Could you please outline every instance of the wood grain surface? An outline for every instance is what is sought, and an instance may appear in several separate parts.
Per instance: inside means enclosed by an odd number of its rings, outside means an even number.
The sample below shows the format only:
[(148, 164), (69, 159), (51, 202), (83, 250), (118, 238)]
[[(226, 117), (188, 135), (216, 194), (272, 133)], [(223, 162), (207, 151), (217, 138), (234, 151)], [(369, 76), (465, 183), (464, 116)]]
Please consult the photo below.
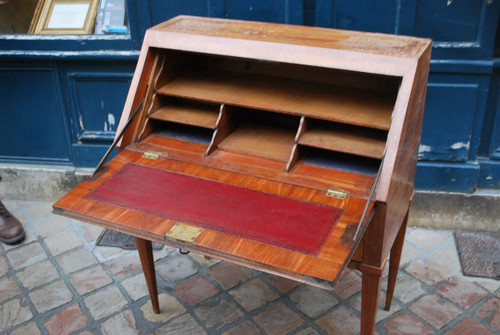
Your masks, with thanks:
[(285, 80), (272, 78), (232, 75), (221, 73), (204, 73), (190, 74), (186, 73), (176, 78), (156, 91), (160, 94), (196, 99), (213, 102), (231, 104), (237, 106), (256, 108), (271, 111), (301, 115), (386, 130), (390, 129), (391, 116), (394, 103), (390, 96), (382, 94), (374, 94), (368, 90), (350, 89), (328, 85)]
[(287, 162), (290, 156), (294, 143), (295, 131), (281, 128), (275, 128), (267, 126), (248, 123), (240, 126), (218, 145), (219, 149), (228, 151), (276, 160), (283, 162)]
[(218, 107), (199, 105), (187, 104), (183, 105), (179, 104), (173, 104), (171, 105), (163, 106), (151, 114), (149, 117), (156, 120), (174, 122), (184, 124), (197, 126), (211, 129), (215, 128), (218, 116)]
[[(333, 281), (340, 270), (345, 266), (353, 245), (344, 245), (340, 240), (347, 225), (357, 224), (365, 199), (350, 196), (345, 200), (327, 197), (323, 191), (266, 179), (164, 158), (153, 160), (143, 158), (141, 153), (124, 150), (108, 164), (109, 171), (95, 181), (85, 181), (54, 205), (54, 210), (61, 214), (80, 219), (85, 216), (85, 220), (102, 226), (151, 240), (193, 250), (223, 258), (235, 260), (265, 270), (283, 272), (296, 279), (318, 285), (318, 281), (306, 278), (312, 277), (320, 280)], [(105, 182), (128, 163), (133, 163), (207, 179), (288, 198), (336, 207), (345, 211), (329, 235), (317, 256), (313, 256), (246, 239), (219, 231), (206, 229), (193, 244), (179, 243), (164, 239), (166, 232), (174, 225), (175, 221), (157, 216), (88, 199), (88, 194)]]
[(419, 57), (428, 44), (428, 40), (419, 38), (375, 33), (371, 33), (310, 27), (287, 25), (259, 22), (218, 19), (210, 19), (198, 17), (180, 16), (156, 26), (151, 29), (162, 32), (175, 32), (194, 35), (202, 35), (241, 39), (248, 39), (281, 43), (314, 46), (373, 54), (390, 55), (407, 58)]
[(382, 159), (386, 143), (384, 136), (373, 132), (366, 128), (356, 128), (358, 129), (323, 126), (318, 126), (305, 131), (303, 135), (299, 138), (298, 143), (304, 145), (351, 154), (378, 159)]

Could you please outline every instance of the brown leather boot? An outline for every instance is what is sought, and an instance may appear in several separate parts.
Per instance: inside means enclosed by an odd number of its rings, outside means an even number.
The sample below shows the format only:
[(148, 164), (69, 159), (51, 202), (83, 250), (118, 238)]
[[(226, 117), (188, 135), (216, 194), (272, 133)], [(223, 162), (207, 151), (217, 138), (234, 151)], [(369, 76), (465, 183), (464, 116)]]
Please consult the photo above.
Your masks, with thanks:
[(12, 215), (6, 208), (0, 200), (0, 241), (1, 241), (7, 244), (15, 244), (20, 242), (24, 239), (25, 235), (22, 225), (19, 220)]

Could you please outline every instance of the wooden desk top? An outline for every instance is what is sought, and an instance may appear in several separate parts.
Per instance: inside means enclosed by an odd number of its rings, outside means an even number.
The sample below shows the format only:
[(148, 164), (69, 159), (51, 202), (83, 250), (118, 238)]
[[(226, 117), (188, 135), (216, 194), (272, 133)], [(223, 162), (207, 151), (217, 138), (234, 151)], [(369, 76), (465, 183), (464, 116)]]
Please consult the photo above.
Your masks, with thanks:
[[(266, 178), (204, 166), (192, 163), (161, 157), (155, 160), (144, 158), (141, 152), (124, 150), (108, 164), (108, 171), (94, 181), (89, 180), (82, 183), (54, 205), (54, 212), (143, 238), (181, 248), (199, 252), (266, 271), (279, 273), (294, 279), (315, 285), (329, 288), (339, 272), (346, 266), (354, 245), (352, 239), (353, 227), (357, 225), (366, 201), (366, 194), (373, 177), (364, 176), (357, 196), (350, 195), (344, 200), (327, 197), (324, 189), (300, 186), (274, 180), (279, 177)], [(270, 196), (276, 196), (277, 201), (300, 201), (306, 206), (328, 206), (327, 208), (338, 208), (340, 216), (337, 222), (332, 221), (331, 229), (318, 229), (311, 232), (313, 237), (317, 234), (322, 240), (320, 248), (314, 253), (289, 249), (236, 234), (232, 235), (219, 229), (211, 229), (192, 222), (181, 222), (167, 218), (168, 212), (159, 215), (150, 210), (133, 209), (123, 207), (110, 201), (105, 202), (91, 195), (94, 191), (111, 180), (117, 173), (131, 164), (135, 166), (182, 174), (185, 178), (202, 179), (261, 192)], [(179, 225), (201, 228), (201, 232), (193, 241), (176, 239), (176, 237), (166, 236), (173, 227)], [(354, 179), (360, 179), (359, 175), (339, 171), (338, 178), (340, 182), (346, 182), (345, 178), (350, 176)], [(207, 202), (207, 206), (220, 205), (215, 199), (213, 204)], [(128, 184), (122, 180), (122, 188), (128, 188)], [(148, 184), (147, 175), (142, 182)], [(186, 193), (197, 191), (186, 189)], [(251, 220), (257, 220), (258, 216), (253, 216)], [(307, 222), (308, 227), (315, 223)], [(294, 178), (301, 177), (299, 172)]]
[(350, 51), (410, 58), (418, 58), (426, 49), (430, 40), (421, 38), (375, 33), (371, 33), (313, 27), (258, 22), (183, 16), (179, 16), (173, 19), (153, 27), (149, 30), (155, 31), (219, 37), (243, 39), (290, 44), (303, 45)]

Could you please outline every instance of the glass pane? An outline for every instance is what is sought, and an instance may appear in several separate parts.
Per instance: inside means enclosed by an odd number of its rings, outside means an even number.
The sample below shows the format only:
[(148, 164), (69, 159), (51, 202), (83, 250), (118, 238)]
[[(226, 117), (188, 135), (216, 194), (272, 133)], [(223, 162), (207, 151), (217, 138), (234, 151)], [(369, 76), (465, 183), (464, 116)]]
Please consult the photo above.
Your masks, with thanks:
[(38, 0), (0, 0), (0, 34), (27, 34), (38, 2)]
[(128, 20), (127, 11), (126, 7), (125, 0), (100, 0), (99, 7), (96, 19), (94, 34), (128, 34)]
[(126, 0), (0, 0), (0, 34), (26, 34), (49, 35), (59, 34), (70, 35), (81, 35), (94, 34), (98, 35), (109, 34), (129, 34), (127, 13)]

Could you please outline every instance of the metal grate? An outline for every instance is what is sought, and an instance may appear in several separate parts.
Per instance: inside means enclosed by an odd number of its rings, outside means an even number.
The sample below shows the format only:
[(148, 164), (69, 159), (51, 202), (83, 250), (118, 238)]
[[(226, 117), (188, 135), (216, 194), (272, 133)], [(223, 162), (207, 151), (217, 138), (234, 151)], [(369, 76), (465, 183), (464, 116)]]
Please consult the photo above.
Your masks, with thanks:
[[(119, 247), (128, 250), (137, 249), (136, 243), (134, 237), (120, 232), (105, 229), (101, 234), (97, 240), (97, 245), (102, 246)], [(153, 242), (151, 247), (156, 250), (162, 249), (164, 245), (159, 243)]]
[(486, 277), (500, 280), (500, 233), (457, 232), (455, 232), (455, 238), (463, 273), (468, 276), (473, 276)]

